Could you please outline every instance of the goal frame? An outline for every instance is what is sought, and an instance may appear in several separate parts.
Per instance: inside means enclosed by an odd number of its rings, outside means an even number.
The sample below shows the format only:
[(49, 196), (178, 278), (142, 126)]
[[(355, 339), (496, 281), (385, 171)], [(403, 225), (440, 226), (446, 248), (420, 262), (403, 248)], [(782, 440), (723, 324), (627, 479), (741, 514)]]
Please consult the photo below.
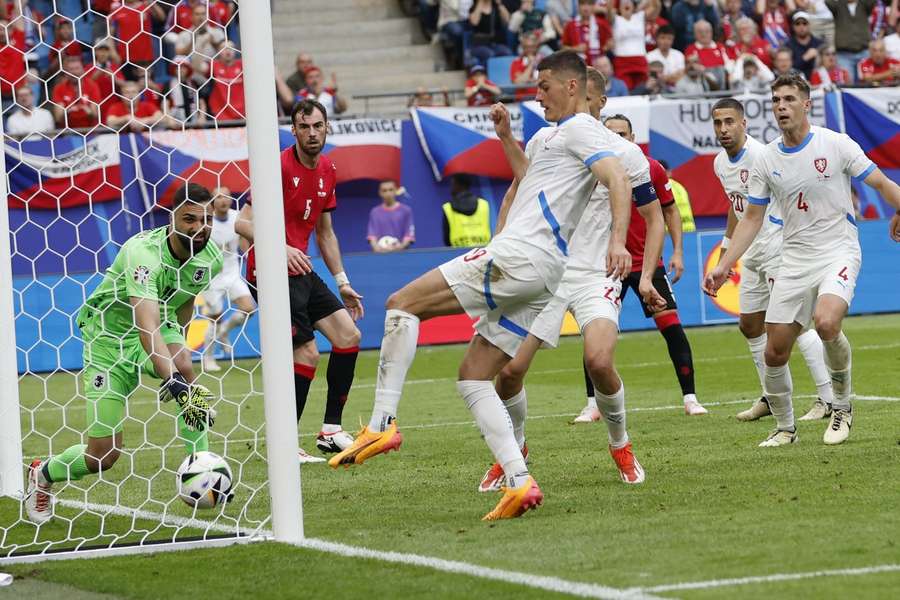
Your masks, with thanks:
[[(304, 538), (297, 421), (283, 418), (295, 411), (291, 330), (283, 326), (290, 318), (284, 238), (271, 235), (271, 231), (285, 231), (284, 215), (281, 202), (259, 202), (254, 205), (253, 222), (255, 245), (264, 405), (268, 484), (271, 501), (271, 536), (258, 530), (254, 535), (214, 536), (208, 532), (202, 537), (164, 543), (153, 542), (77, 550), (42, 552), (0, 558), (0, 565), (53, 559), (84, 558), (220, 546), (269, 539), (298, 545)], [(257, 198), (280, 198), (282, 192), (279, 153), (273, 39), (270, 0), (259, 0), (240, 14), (241, 53), (244, 67), (246, 121), (250, 171), (250, 193)], [(8, 182), (5, 160), (0, 160), (0, 249), (0, 282), (9, 282), (0, 293), (0, 453), (0, 496), (23, 500), (25, 488), (14, 307), (8, 202)]]

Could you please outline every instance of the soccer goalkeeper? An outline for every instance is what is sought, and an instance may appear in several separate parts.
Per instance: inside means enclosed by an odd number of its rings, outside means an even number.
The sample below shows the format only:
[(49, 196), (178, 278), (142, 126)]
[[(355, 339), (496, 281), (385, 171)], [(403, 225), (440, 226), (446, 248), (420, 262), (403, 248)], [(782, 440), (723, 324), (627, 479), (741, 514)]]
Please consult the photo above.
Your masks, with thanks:
[(29, 520), (40, 525), (52, 517), (51, 486), (55, 483), (82, 479), (86, 475), (108, 470), (116, 463), (123, 445), (122, 431), (127, 399), (138, 386), (141, 373), (162, 379), (158, 398), (164, 402), (175, 399), (179, 409), (178, 428), (188, 453), (208, 449), (207, 429), (213, 424), (215, 413), (209, 406), (210, 392), (195, 383), (190, 351), (186, 346), (184, 332), (192, 317), (195, 298), (222, 269), (223, 257), (216, 244), (209, 244), (213, 216), (210, 191), (198, 184), (185, 184), (175, 193), (170, 225), (137, 234), (124, 244), (100, 284), (80, 310), (77, 320), (84, 342), (82, 380), (87, 412), (87, 443), (71, 446), (59, 455), (33, 461), (29, 470), (25, 506)]

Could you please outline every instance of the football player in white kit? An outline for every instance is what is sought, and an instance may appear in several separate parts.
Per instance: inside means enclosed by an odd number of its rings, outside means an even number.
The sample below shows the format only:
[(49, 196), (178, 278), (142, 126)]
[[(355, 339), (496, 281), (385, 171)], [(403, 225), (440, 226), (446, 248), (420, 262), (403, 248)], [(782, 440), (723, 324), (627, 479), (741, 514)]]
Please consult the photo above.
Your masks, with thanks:
[[(575, 318), (584, 340), (585, 364), (597, 390), (597, 401), (608, 430), (609, 449), (623, 482), (637, 485), (645, 480), (645, 472), (635, 456), (626, 429), (624, 385), (614, 366), (614, 352), (617, 340), (622, 277), (613, 277), (607, 270), (606, 252), (615, 245), (625, 245), (626, 228), (617, 227), (622, 215), (614, 213), (617, 209), (630, 215), (631, 207), (612, 207), (607, 189), (598, 185), (572, 237), (568, 263), (561, 283), (554, 296), (534, 322), (525, 341), (512, 361), (505, 366), (497, 378), (496, 389), (511, 417), (517, 442), (526, 454), (525, 431), (527, 404), (524, 378), (541, 344), (556, 347), (565, 313), (569, 310)], [(620, 137), (608, 129), (598, 119), (595, 132), (619, 157), (632, 183), (633, 200), (647, 223), (647, 256), (638, 286), (648, 306), (663, 310), (667, 303), (652, 284), (652, 277), (663, 246), (665, 230), (663, 216), (650, 177), (649, 164), (640, 147)], [(593, 117), (598, 118), (605, 102), (606, 80), (598, 70), (588, 68), (588, 106)], [(481, 493), (500, 489), (504, 481), (504, 471), (501, 464), (495, 462), (484, 475), (478, 487)], [(528, 158), (508, 129), (504, 126), (504, 148), (511, 165), (527, 165)], [(497, 228), (502, 227), (502, 215), (509, 207), (505, 201)], [(503, 108), (504, 119), (508, 121), (508, 112)], [(525, 173), (514, 169), (517, 178)]]
[[(213, 196), (214, 217), (211, 238), (223, 253), (223, 268), (220, 274), (214, 278), (207, 290), (202, 294), (206, 308), (206, 314), (211, 322), (206, 331), (202, 361), (203, 372), (216, 372), (222, 370), (213, 356), (216, 343), (220, 344), (227, 355), (231, 355), (232, 347), (229, 335), (230, 331), (241, 326), (256, 308), (249, 289), (242, 277), (239, 263), (240, 237), (233, 228), (239, 212), (232, 208), (232, 199), (230, 191), (226, 186), (214, 189)], [(229, 302), (235, 309), (226, 322), (220, 323), (220, 319), (229, 306)]]
[[(888, 203), (900, 210), (900, 186), (889, 180), (847, 135), (810, 125), (808, 117), (811, 106), (808, 83), (798, 74), (780, 75), (772, 84), (773, 111), (782, 136), (766, 146), (753, 163), (745, 218), (736, 227), (726, 254), (704, 279), (703, 290), (714, 295), (727, 278), (732, 267), (751, 245), (764, 221), (767, 204), (774, 202), (784, 221), (782, 261), (766, 313), (767, 341), (765, 352), (765, 393), (778, 427), (760, 446), (771, 447), (794, 443), (797, 439), (791, 396), (792, 384), (787, 365), (793, 344), (803, 329), (813, 323), (824, 345), (825, 362), (831, 376), (834, 397), (830, 422), (823, 437), (826, 444), (839, 444), (847, 440), (852, 423), (851, 392), (851, 348), (840, 327), (852, 298), (861, 263), (861, 254), (851, 201), (851, 176), (876, 189)], [(900, 219), (896, 214), (891, 222), (891, 237), (900, 241)]]
[[(781, 257), (783, 220), (775, 203), (769, 203), (761, 228), (753, 242), (743, 256), (739, 292), (740, 315), (739, 328), (746, 339), (763, 389), (765, 382), (764, 350), (766, 345), (765, 312), (769, 304), (771, 288), (777, 278)], [(766, 146), (747, 134), (747, 124), (742, 103), (732, 98), (723, 98), (713, 105), (712, 118), (715, 135), (723, 149), (714, 159), (714, 170), (730, 203), (727, 227), (721, 246), (720, 260), (724, 255), (737, 224), (744, 216), (747, 206), (749, 176), (755, 159)], [(797, 338), (797, 344), (805, 359), (817, 391), (817, 398), (811, 410), (799, 420), (813, 420), (829, 417), (833, 398), (830, 375), (825, 365), (822, 342), (815, 330), (808, 329)], [(771, 414), (765, 393), (751, 407), (737, 414), (740, 421), (752, 421)]]
[[(493, 387), (493, 379), (519, 348), (533, 322), (556, 291), (565, 269), (570, 239), (598, 181), (609, 190), (612, 205), (628, 207), (632, 188), (619, 160), (596, 132), (596, 122), (586, 111), (586, 66), (576, 53), (560, 51), (540, 61), (537, 100), (545, 109), (545, 118), (558, 125), (542, 129), (530, 142), (528, 171), (519, 184), (503, 230), (484, 248), (477, 248), (421, 276), (388, 298), (372, 418), (351, 447), (329, 460), (330, 466), (361, 464), (370, 457), (398, 448), (402, 440), (395, 419), (403, 383), (415, 354), (420, 320), (464, 312), (474, 318), (482, 317), (460, 367), (457, 389), (472, 413), (491, 452), (508, 475), (502, 499), (483, 519), (488, 520), (517, 517), (541, 503), (543, 495), (528, 470), (514, 435), (509, 415)], [(607, 268), (613, 279), (627, 272), (630, 258), (622, 243), (610, 249)], [(493, 112), (496, 128), (504, 125), (497, 110)]]

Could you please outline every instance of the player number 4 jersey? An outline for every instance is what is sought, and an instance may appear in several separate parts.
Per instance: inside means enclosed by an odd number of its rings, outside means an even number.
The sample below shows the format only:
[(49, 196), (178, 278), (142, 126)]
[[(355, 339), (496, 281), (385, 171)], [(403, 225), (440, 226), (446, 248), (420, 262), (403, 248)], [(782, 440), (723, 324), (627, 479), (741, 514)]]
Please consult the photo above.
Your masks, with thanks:
[(589, 168), (596, 161), (613, 154), (605, 138), (597, 134), (598, 122), (586, 113), (578, 113), (560, 121), (557, 126), (541, 128), (532, 138), (525, 149), (529, 164), (526, 174), (519, 184), (517, 194), (508, 214), (505, 228), (489, 245), (500, 262), (506, 254), (527, 256), (551, 291), (555, 289), (562, 277), (569, 254), (569, 242), (596, 185), (596, 181)]
[(801, 144), (795, 147), (784, 147), (781, 137), (767, 145), (755, 163), (750, 176), (749, 202), (759, 204), (775, 203), (784, 219), (784, 260), (791, 259), (795, 262), (826, 254), (849, 250), (860, 251), (851, 197), (850, 177), (862, 180), (875, 169), (875, 165), (864, 153), (858, 144), (846, 135), (823, 128), (814, 126)]
[(120, 338), (137, 337), (140, 333), (135, 327), (134, 312), (129, 298), (143, 298), (159, 302), (161, 323), (177, 323), (176, 311), (179, 307), (195, 298), (222, 269), (222, 252), (211, 240), (203, 250), (183, 263), (171, 253), (168, 243), (168, 227), (161, 227), (134, 236), (125, 242), (112, 264), (105, 272), (103, 280), (87, 300), (78, 317), (78, 323), (99, 322), (102, 335)]
[[(714, 170), (739, 221), (743, 219), (747, 209), (751, 174), (755, 160), (764, 150), (766, 146), (748, 135), (744, 147), (733, 160), (724, 149), (714, 159)], [(757, 236), (743, 256), (743, 263), (756, 270), (771, 260), (780, 260), (783, 222), (780, 211), (775, 202), (770, 202), (767, 206), (763, 224)]]

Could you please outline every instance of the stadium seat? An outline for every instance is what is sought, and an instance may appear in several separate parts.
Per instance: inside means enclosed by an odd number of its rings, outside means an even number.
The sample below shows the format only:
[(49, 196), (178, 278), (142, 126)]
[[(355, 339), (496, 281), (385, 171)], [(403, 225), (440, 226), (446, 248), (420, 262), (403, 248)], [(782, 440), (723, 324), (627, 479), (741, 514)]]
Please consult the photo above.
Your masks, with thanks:
[(494, 57), (487, 60), (487, 78), (502, 88), (510, 88), (513, 84), (510, 75), (510, 67), (516, 56), (505, 56), (503, 57)]

